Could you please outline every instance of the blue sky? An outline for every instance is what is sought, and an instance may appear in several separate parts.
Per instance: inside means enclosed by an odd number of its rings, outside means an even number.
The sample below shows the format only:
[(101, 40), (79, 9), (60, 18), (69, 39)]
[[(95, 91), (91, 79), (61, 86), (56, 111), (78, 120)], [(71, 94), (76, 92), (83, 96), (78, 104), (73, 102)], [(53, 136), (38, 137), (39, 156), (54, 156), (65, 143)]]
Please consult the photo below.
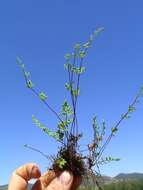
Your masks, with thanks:
[[(47, 109), (24, 85), (24, 81), (21, 73), (15, 61), (17, 55), (21, 56), (24, 60), (26, 67), (31, 73), (35, 85), (48, 94), (50, 104), (58, 111), (67, 94), (64, 88), (64, 84), (67, 78), (63, 67), (64, 61), (64, 54), (71, 51), (73, 46), (77, 42), (85, 42), (97, 26), (104, 26), (105, 30), (95, 41), (86, 59), (86, 71), (81, 80), (81, 94), (78, 106), (78, 110), (80, 125), (80, 130), (84, 132), (83, 142), (87, 144), (92, 135), (91, 124), (91, 119), (94, 114), (97, 115), (100, 122), (105, 119), (107, 123), (108, 131), (126, 110), (139, 88), (143, 83), (143, 77), (142, 73), (143, 67), (143, 27), (142, 23), (143, 15), (142, 9), (143, 3), (141, 0), (122, 0), (118, 1), (110, 0), (106, 1), (88, 0), (41, 0), (21, 1), (15, 0), (11, 1), (5, 0), (1, 0), (0, 5), (0, 82), (1, 80), (0, 107), (1, 128), (0, 137), (0, 184), (8, 183), (9, 176), (14, 169), (23, 164), (29, 162), (36, 162), (44, 172), (49, 164), (47, 160), (36, 153), (23, 148), (24, 143), (30, 144), (48, 154), (56, 154), (57, 144), (32, 124), (31, 115), (35, 114), (38, 119), (52, 129), (56, 126), (57, 120)], [(135, 112), (130, 120), (124, 122), (118, 134), (112, 141), (104, 154), (122, 158), (120, 162), (106, 166), (101, 169), (102, 173), (113, 176), (121, 172), (143, 172), (143, 156), (142, 152), (143, 142), (143, 129), (142, 125), (143, 121), (143, 97)]]

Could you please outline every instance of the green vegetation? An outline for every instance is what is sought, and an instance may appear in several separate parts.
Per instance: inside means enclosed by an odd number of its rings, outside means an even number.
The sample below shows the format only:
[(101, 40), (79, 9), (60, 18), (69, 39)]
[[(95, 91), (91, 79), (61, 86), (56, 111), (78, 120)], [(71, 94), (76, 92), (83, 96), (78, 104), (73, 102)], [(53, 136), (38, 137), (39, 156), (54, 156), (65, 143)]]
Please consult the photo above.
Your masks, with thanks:
[[(70, 99), (69, 103), (66, 99), (60, 107), (60, 111), (57, 112), (50, 104), (48, 97), (46, 93), (37, 89), (31, 79), (30, 73), (26, 71), (25, 66), (21, 58), (17, 57), (17, 62), (22, 70), (26, 85), (39, 99), (56, 117), (58, 121), (57, 125), (55, 129), (47, 128), (45, 124), (44, 126), (33, 114), (32, 119), (33, 123), (39, 128), (47, 135), (55, 139), (60, 145), (59, 151), (56, 156), (51, 157), (52, 161), (52, 165), (50, 169), (57, 171), (69, 170), (76, 176), (82, 177), (90, 174), (92, 179), (96, 175), (100, 177), (99, 166), (114, 161), (119, 161), (119, 158), (112, 158), (111, 156), (103, 158), (103, 154), (107, 146), (111, 140), (117, 133), (121, 123), (126, 119), (130, 118), (132, 113), (136, 110), (136, 106), (140, 98), (143, 93), (143, 87), (140, 88), (139, 91), (131, 103), (128, 107), (126, 112), (120, 116), (119, 120), (115, 124), (111, 129), (109, 135), (105, 136), (107, 126), (104, 120), (100, 125), (96, 116), (93, 117), (91, 125), (93, 129), (93, 133), (92, 138), (86, 148), (86, 153), (87, 154), (83, 155), (80, 149), (81, 147), (79, 141), (82, 137), (82, 133), (79, 130), (79, 124), (77, 116), (77, 110), (78, 98), (81, 92), (80, 87), (80, 79), (82, 75), (85, 71), (85, 58), (87, 55), (89, 49), (92, 45), (96, 36), (104, 30), (104, 28), (100, 27), (90, 35), (89, 39), (84, 43), (76, 43), (73, 48), (73, 52), (65, 54), (65, 62), (64, 67), (67, 73), (68, 79), (65, 85), (66, 90), (69, 92)], [(46, 158), (50, 158), (40, 151), (27, 145), (24, 146), (38, 152), (45, 156)], [(102, 189), (97, 180), (94, 179), (96, 185), (100, 190)], [(97, 168), (97, 171), (94, 169)]]
[(111, 184), (105, 185), (104, 189), (107, 190), (143, 190), (143, 180), (124, 180), (126, 181), (116, 182)]

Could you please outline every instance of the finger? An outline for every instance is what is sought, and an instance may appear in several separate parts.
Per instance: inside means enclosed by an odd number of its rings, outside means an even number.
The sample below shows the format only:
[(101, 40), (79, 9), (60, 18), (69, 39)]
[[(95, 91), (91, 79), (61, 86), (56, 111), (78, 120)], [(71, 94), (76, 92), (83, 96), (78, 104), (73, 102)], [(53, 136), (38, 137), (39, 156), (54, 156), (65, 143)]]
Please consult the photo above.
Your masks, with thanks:
[(8, 190), (26, 190), (28, 184), (28, 180), (32, 179), (33, 178), (39, 178), (41, 175), (40, 171), (37, 165), (33, 163), (28, 163), (30, 164), (26, 164), (23, 166), (14, 171), (10, 180), (10, 181), (9, 185)]
[(74, 176), (74, 180), (71, 187), (71, 190), (73, 190), (78, 189), (76, 188), (80, 186), (78, 185), (80, 185), (82, 181), (82, 177), (76, 176)]
[(55, 171), (50, 170), (47, 172), (37, 180), (37, 182), (33, 185), (32, 190), (42, 190), (46, 188), (49, 184), (49, 183), (59, 174), (54, 172)]
[[(53, 188), (58, 190), (62, 189), (64, 188), (62, 184), (62, 188), (61, 187), (61, 180), (64, 181), (66, 181), (64, 179), (65, 179), (65, 177), (64, 177), (60, 176), (61, 173), (57, 173), (57, 171), (55, 174), (55, 172), (51, 170), (47, 172), (37, 180), (37, 182), (33, 185), (32, 190), (43, 190), (47, 189), (49, 190), (49, 188), (53, 190)], [(70, 177), (72, 178), (72, 182), (71, 180), (70, 183), (67, 187), (68, 189), (73, 190), (75, 189), (80, 185), (81, 181), (81, 177), (75, 176), (74, 175), (74, 179), (73, 181), (73, 177), (70, 173)], [(67, 174), (65, 174), (62, 175), (64, 176), (66, 175), (66, 178), (67, 181)], [(57, 184), (57, 180), (58, 178), (58, 182)], [(60, 182), (60, 184), (58, 183)], [(59, 180), (60, 178), (60, 181)], [(71, 187), (68, 187), (69, 186)]]
[(59, 176), (58, 176), (52, 180), (50, 184), (49, 184), (45, 190), (70, 190), (72, 186), (73, 181), (73, 177), (74, 178), (72, 174), (67, 171), (62, 172)]

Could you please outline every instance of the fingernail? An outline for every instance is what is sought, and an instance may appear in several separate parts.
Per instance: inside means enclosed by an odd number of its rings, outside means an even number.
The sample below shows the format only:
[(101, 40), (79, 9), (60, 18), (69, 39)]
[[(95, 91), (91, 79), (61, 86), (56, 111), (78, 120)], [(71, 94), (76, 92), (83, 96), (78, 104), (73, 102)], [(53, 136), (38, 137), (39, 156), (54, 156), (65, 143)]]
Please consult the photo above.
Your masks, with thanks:
[(62, 172), (62, 173), (58, 178), (58, 179), (62, 185), (67, 185), (71, 182), (72, 178), (72, 176), (69, 172), (66, 171)]

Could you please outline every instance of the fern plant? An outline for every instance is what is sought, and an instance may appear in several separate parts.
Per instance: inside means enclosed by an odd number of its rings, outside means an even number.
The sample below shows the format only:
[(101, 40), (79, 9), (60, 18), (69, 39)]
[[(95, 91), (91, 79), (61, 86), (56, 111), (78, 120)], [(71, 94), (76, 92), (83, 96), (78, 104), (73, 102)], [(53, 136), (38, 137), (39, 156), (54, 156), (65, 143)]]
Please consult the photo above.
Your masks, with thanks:
[[(57, 113), (50, 104), (48, 100), (48, 97), (45, 92), (37, 90), (33, 83), (31, 79), (30, 74), (26, 69), (21, 58), (17, 57), (17, 62), (22, 70), (26, 85), (30, 89), (47, 107), (56, 117), (58, 121), (58, 123), (54, 131), (48, 128), (44, 125), (33, 115), (32, 118), (33, 123), (39, 128), (47, 135), (55, 139), (61, 145), (58, 152), (56, 157), (52, 157), (52, 164), (51, 169), (58, 172), (60, 171), (67, 170), (71, 172), (76, 176), (82, 177), (82, 179), (86, 176), (92, 176), (98, 189), (102, 189), (101, 185), (98, 180), (100, 175), (99, 169), (100, 165), (106, 164), (113, 161), (119, 161), (119, 158), (103, 157), (103, 153), (107, 146), (111, 140), (116, 134), (123, 120), (128, 119), (135, 110), (140, 97), (143, 93), (143, 87), (140, 88), (139, 91), (131, 103), (128, 107), (126, 112), (120, 116), (119, 121), (116, 122), (115, 126), (111, 128), (111, 132), (107, 138), (105, 138), (106, 126), (105, 120), (100, 126), (98, 123), (96, 115), (93, 117), (92, 122), (93, 133), (93, 137), (89, 143), (86, 148), (86, 155), (80, 151), (80, 146), (79, 141), (82, 137), (82, 134), (79, 130), (79, 125), (77, 115), (77, 108), (78, 100), (80, 93), (80, 79), (82, 75), (85, 71), (85, 67), (84, 60), (87, 55), (90, 48), (94, 40), (94, 39), (105, 29), (101, 27), (92, 33), (86, 43), (81, 44), (76, 42), (72, 53), (67, 53), (65, 56), (65, 62), (64, 67), (67, 72), (68, 79), (65, 85), (66, 90), (68, 91), (71, 99), (71, 103), (65, 100), (62, 105), (60, 113)], [(24, 146), (40, 153), (47, 158), (50, 158), (42, 152), (28, 145)]]

